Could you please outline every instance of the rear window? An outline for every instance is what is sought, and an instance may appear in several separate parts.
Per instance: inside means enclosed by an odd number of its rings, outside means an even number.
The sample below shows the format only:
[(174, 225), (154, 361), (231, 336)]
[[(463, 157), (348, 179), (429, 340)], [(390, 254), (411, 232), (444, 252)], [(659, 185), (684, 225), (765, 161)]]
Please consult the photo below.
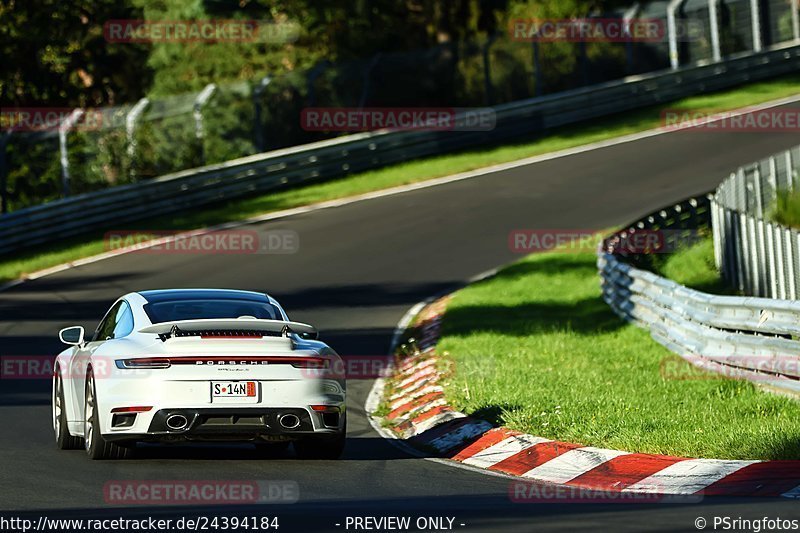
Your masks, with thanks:
[(226, 299), (192, 299), (190, 300), (181, 300), (165, 301), (146, 304), (143, 308), (153, 324), (173, 321), (203, 319), (217, 319), (247, 317), (262, 319), (284, 320), (277, 307), (269, 303), (244, 300)]

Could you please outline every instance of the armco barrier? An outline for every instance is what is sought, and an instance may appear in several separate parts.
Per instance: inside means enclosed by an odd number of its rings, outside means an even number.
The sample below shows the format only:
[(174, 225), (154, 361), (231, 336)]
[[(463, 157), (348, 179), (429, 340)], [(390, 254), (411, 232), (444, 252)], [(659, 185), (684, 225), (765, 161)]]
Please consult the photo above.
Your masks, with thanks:
[(224, 163), (180, 172), (137, 184), (116, 187), (16, 211), (0, 217), (0, 254), (119, 224), (309, 181), (333, 178), (412, 159), (543, 131), (548, 128), (627, 111), (684, 97), (797, 71), (800, 67), (800, 44), (729, 57), (725, 61), (642, 75), (572, 91), (496, 106), (496, 129), (487, 132), (387, 131), (358, 134), (239, 159)]
[[(688, 234), (709, 226), (711, 211), (711, 195), (691, 199), (648, 216), (608, 239), (598, 253), (598, 268), (601, 278), (603, 298), (620, 317), (648, 329), (655, 340), (695, 365), (730, 376), (749, 379), (773, 389), (800, 395), (800, 302), (751, 297), (717, 296), (694, 290), (635, 266), (647, 259), (643, 256), (627, 255), (618, 251), (629, 249), (623, 243), (638, 231), (669, 230), (685, 230)], [(670, 231), (670, 235), (680, 238), (680, 231)]]

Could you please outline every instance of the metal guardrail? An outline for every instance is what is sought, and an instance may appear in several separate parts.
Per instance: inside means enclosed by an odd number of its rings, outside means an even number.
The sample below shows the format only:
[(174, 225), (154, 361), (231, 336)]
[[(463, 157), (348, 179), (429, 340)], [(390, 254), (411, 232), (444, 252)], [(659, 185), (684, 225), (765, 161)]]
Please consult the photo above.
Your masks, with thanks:
[(800, 44), (729, 57), (726, 61), (637, 76), (577, 90), (496, 106), (496, 128), (491, 131), (459, 132), (425, 131), (385, 131), (353, 135), (239, 159), (220, 164), (189, 170), (134, 184), (76, 196), (21, 210), (0, 217), (0, 254), (91, 231), (118, 229), (110, 226), (230, 199), (264, 192), (309, 181), (333, 178), (412, 159), (480, 145), (521, 135), (543, 132), (548, 128), (569, 124), (592, 118), (611, 115), (692, 95), (797, 71), (800, 66)]
[(712, 212), (716, 263), (728, 283), (746, 294), (771, 298), (796, 300), (800, 298), (800, 231), (767, 220), (776, 203), (779, 191), (791, 191), (800, 187), (800, 146), (754, 163), (741, 167), (718, 187), (712, 201)]
[(691, 289), (636, 266), (646, 260), (645, 256), (625, 254), (626, 241), (634, 238), (638, 231), (669, 230), (668, 234), (680, 239), (684, 231), (688, 237), (711, 223), (711, 195), (691, 199), (648, 216), (606, 240), (598, 255), (597, 265), (600, 274), (604, 301), (622, 318), (649, 330), (654, 340), (699, 367), (733, 377), (747, 379), (783, 392), (800, 394), (800, 302), (751, 297), (717, 296)]

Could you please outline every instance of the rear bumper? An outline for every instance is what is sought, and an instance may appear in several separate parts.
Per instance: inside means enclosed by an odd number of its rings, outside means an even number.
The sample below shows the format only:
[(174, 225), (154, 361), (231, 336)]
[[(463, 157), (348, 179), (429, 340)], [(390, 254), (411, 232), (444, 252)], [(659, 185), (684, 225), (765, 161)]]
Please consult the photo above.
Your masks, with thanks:
[[(316, 435), (334, 435), (343, 431), (343, 409), (339, 412), (322, 413), (299, 407), (289, 408), (238, 407), (225, 409), (219, 408), (163, 408), (154, 413), (146, 433), (122, 431), (118, 428), (112, 433), (103, 435), (104, 439), (110, 441), (239, 441), (288, 440)], [(112, 426), (116, 423), (125, 423), (124, 414), (112, 419)], [(186, 419), (186, 426), (182, 427), (180, 416)]]

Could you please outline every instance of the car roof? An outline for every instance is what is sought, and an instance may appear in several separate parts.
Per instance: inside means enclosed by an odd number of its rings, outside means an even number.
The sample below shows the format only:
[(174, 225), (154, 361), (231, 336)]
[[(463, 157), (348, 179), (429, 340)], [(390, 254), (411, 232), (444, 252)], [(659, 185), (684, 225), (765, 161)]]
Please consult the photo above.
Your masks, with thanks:
[(149, 290), (137, 292), (149, 303), (179, 300), (206, 299), (230, 299), (254, 301), (268, 303), (272, 303), (271, 298), (266, 294), (257, 292), (240, 290), (220, 289), (165, 289), (161, 290)]

